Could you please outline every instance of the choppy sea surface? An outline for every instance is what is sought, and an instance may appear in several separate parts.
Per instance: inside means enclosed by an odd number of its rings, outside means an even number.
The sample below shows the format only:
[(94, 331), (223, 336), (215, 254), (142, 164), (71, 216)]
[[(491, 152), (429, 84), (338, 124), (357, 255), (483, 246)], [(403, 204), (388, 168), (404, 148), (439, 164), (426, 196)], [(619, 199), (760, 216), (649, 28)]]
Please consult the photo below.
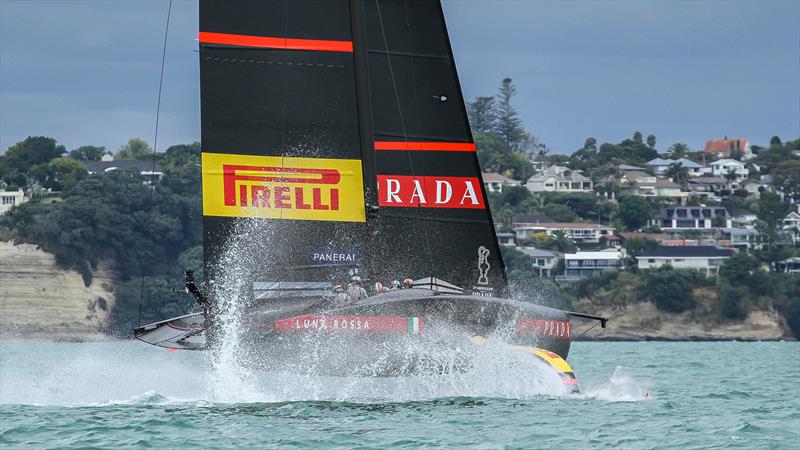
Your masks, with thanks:
[(475, 367), (471, 373), (390, 379), (353, 379), (267, 373), (237, 373), (240, 378), (214, 374), (209, 356), (192, 352), (169, 352), (132, 341), (81, 343), (9, 340), (0, 341), (0, 448), (358, 448), (729, 448), (800, 448), (800, 342), (743, 343), (739, 342), (678, 343), (652, 342), (606, 343), (574, 342), (569, 360), (578, 377), (582, 394), (553, 393), (536, 373), (515, 372), (513, 377), (504, 376), (492, 367)]

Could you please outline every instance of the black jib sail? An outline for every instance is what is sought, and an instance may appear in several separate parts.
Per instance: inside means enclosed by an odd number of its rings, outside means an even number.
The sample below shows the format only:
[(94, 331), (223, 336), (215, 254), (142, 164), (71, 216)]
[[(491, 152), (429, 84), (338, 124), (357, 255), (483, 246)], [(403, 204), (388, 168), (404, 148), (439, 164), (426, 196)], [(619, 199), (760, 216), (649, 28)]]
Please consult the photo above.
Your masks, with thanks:
[(506, 290), (505, 275), (440, 5), (436, 0), (270, 0), (248, 1), (200, 0), (200, 46), (203, 172), (203, 219), (207, 276), (213, 278), (236, 221), (244, 217), (257, 222), (267, 231), (252, 238), (269, 240), (261, 269), (253, 283), (342, 281), (343, 268), (358, 268), (365, 277), (383, 282), (404, 277), (437, 279), (477, 295), (503, 295)]

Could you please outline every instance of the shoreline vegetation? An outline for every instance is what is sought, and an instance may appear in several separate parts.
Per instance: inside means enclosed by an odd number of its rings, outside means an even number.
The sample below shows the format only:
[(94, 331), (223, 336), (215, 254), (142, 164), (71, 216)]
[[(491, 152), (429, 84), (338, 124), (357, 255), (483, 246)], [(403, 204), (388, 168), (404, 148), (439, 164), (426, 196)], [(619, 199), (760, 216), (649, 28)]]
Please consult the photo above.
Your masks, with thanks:
[[(69, 329), (126, 337), (135, 326), (193, 312), (194, 300), (182, 291), (184, 267), (194, 267), (196, 280), (202, 282), (200, 144), (175, 145), (158, 154), (142, 140), (134, 138), (113, 153), (91, 144), (68, 151), (51, 137), (29, 137), (11, 146), (0, 158), (0, 191), (24, 191), (26, 200), (0, 216), (0, 284), (14, 287), (0, 290), (4, 311), (0, 323), (0, 336), (37, 335), (36, 329), (57, 329), (69, 336)], [(758, 245), (727, 258), (713, 277), (665, 266), (657, 269), (639, 269), (634, 256), (659, 244), (646, 237), (627, 240), (623, 246), (627, 256), (621, 267), (578, 281), (556, 283), (554, 277), (538, 277), (531, 257), (514, 247), (501, 247), (511, 289), (547, 306), (612, 316), (608, 329), (597, 327), (579, 339), (604, 340), (778, 340), (800, 337), (800, 276), (775, 272), (774, 263), (800, 254), (796, 245), (787, 246), (778, 240), (780, 222), (800, 196), (800, 139), (784, 142), (775, 136), (766, 147), (752, 146), (754, 157), (746, 160), (753, 180), (772, 179), (757, 196), (740, 189), (719, 200), (707, 200), (703, 203), (757, 215)], [(505, 78), (496, 97), (478, 97), (467, 105), (482, 170), (499, 174), (520, 183), (487, 195), (498, 232), (511, 233), (515, 215), (537, 213), (555, 222), (598, 223), (622, 231), (661, 232), (649, 222), (667, 202), (666, 198), (625, 195), (614, 181), (620, 165), (643, 166), (653, 158), (684, 158), (701, 163), (709, 156), (678, 142), (659, 152), (655, 136), (638, 133), (616, 144), (599, 142), (590, 136), (573, 154), (555, 154), (524, 129), (512, 105), (514, 85)], [(532, 194), (523, 183), (546, 166), (563, 165), (593, 181), (592, 192)], [(533, 235), (516, 244), (564, 253), (595, 249), (557, 232), (550, 235)], [(88, 168), (104, 159), (129, 167), (90, 173)], [(684, 167), (670, 167), (671, 178), (682, 184), (687, 177)], [(138, 170), (135, 162), (147, 161), (146, 169)], [(564, 272), (563, 262), (553, 272)], [(575, 337), (584, 330), (576, 324)]]

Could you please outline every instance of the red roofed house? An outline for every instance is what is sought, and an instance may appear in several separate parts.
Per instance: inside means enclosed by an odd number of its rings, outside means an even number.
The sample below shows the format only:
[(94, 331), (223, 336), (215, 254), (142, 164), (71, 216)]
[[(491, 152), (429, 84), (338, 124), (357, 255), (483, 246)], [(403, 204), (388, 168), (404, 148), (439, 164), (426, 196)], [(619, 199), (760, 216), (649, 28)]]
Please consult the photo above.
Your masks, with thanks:
[(754, 155), (751, 149), (749, 141), (746, 139), (729, 139), (727, 137), (717, 140), (710, 140), (706, 142), (704, 153), (715, 155), (719, 158), (730, 158), (732, 151), (742, 153), (742, 159), (751, 159)]

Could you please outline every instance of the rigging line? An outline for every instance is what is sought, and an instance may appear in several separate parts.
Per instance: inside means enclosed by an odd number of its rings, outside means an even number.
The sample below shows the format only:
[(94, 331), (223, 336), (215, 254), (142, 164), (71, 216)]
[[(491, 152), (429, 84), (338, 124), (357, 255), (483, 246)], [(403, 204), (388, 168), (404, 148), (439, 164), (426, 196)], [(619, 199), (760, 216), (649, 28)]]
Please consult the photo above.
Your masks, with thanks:
[[(149, 203), (152, 208), (155, 186), (153, 183), (153, 176), (155, 172), (159, 125), (160, 117), (160, 108), (162, 95), (166, 53), (167, 47), (169, 26), (170, 22), (173, 0), (169, 0), (168, 9), (165, 26), (160, 72), (154, 133), (154, 140), (150, 178), (150, 186)], [(140, 259), (139, 263), (140, 267), (140, 295), (138, 313), (138, 323), (141, 327), (142, 308), (144, 293), (144, 280), (142, 263)], [(145, 232), (149, 228), (150, 222), (151, 209), (147, 208)]]
[[(404, 141), (408, 143), (408, 135), (399, 95), (395, 74), (392, 63), (392, 56), (389, 51), (388, 42), (385, 31), (385, 27), (382, 16), (380, 0), (375, 0), (381, 31), (383, 41), (389, 67), (396, 104), (403, 134)], [(429, 236), (426, 230), (422, 233), (425, 239), (425, 248), (428, 249), (428, 257), (431, 270), (434, 265)], [(408, 158), (412, 177), (416, 179), (413, 161), (410, 150), (406, 152)], [(404, 8), (406, 11), (406, 28), (407, 34), (410, 33), (410, 25), (408, 21), (408, 7), (407, 2), (404, 2)], [(416, 227), (412, 221), (412, 227), (416, 229)]]
[(573, 338), (573, 340), (579, 338), (590, 331), (594, 328), (600, 323), (598, 322), (597, 322), (589, 328), (587, 329), (577, 336)]

